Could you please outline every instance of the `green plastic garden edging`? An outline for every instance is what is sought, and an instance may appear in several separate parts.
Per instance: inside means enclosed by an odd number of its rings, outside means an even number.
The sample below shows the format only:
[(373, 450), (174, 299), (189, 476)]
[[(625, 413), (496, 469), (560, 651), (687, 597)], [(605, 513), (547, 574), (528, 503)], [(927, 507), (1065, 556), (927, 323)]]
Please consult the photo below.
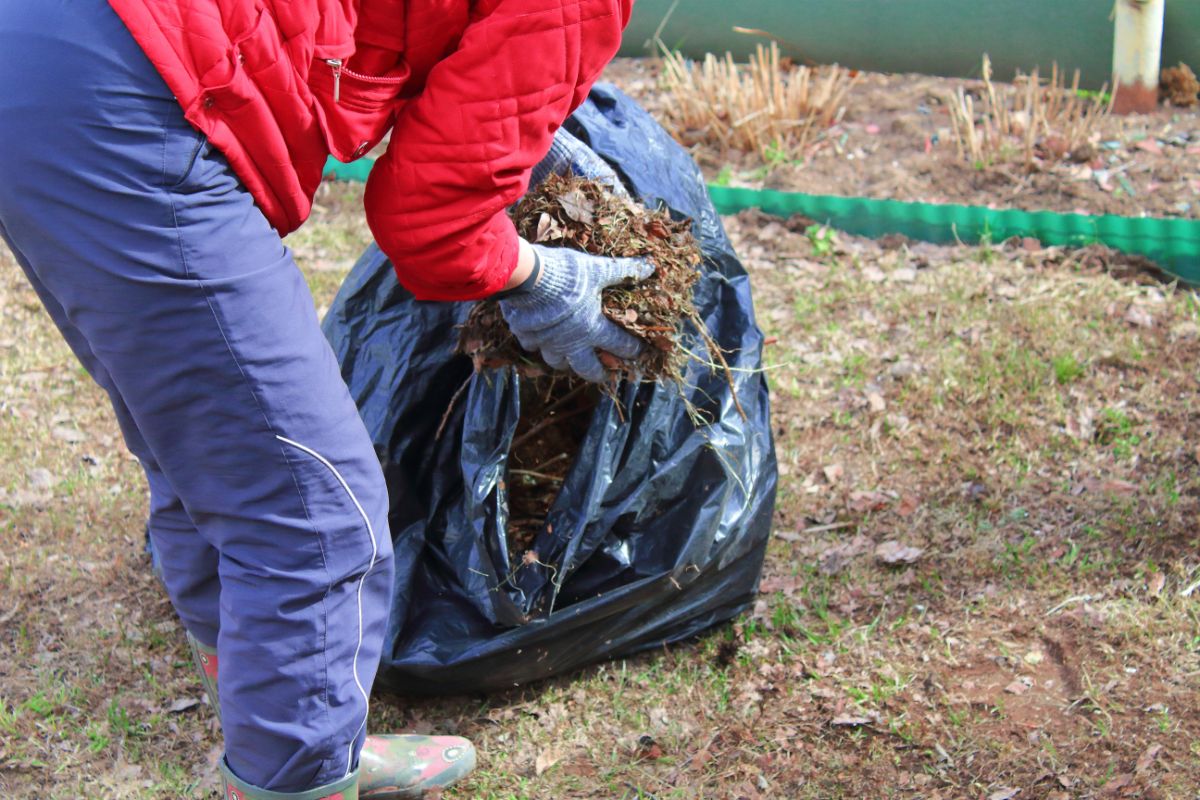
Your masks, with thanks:
[[(1083, 246), (1097, 242), (1126, 253), (1143, 255), (1187, 283), (1200, 284), (1200, 220), (1066, 214), (1046, 211), (998, 210), (975, 206), (923, 203), (738, 188), (709, 185), (710, 194), (719, 213), (730, 214), (753, 207), (783, 217), (799, 214), (848, 233), (875, 238), (888, 234), (900, 234), (916, 240), (936, 243), (1002, 241), (1014, 236), (1035, 238), (1045, 245)], [(325, 172), (343, 180), (365, 181), (373, 163), (368, 158), (345, 165), (331, 159)]]

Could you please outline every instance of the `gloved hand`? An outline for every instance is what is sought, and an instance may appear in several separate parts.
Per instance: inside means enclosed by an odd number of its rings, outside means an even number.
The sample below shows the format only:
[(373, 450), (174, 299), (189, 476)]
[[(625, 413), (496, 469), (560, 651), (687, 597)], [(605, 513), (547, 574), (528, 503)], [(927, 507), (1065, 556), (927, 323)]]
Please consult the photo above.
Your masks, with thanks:
[(640, 341), (605, 317), (601, 307), (601, 290), (629, 279), (643, 280), (653, 274), (654, 266), (644, 258), (608, 258), (562, 248), (551, 248), (534, 244), (533, 249), (538, 263), (525, 283), (499, 297), (500, 308), (511, 330), (525, 350), (539, 353), (551, 368), (564, 370), (569, 369), (589, 381), (604, 383), (606, 371), (595, 353), (598, 348), (626, 361), (635, 358), (643, 346)]
[(563, 128), (559, 128), (555, 135), (550, 151), (532, 170), (530, 186), (537, 186), (550, 174), (565, 174), (569, 172), (581, 177), (595, 180), (608, 186), (619, 196), (628, 196), (628, 193), (614, 169), (602, 158), (576, 137)]

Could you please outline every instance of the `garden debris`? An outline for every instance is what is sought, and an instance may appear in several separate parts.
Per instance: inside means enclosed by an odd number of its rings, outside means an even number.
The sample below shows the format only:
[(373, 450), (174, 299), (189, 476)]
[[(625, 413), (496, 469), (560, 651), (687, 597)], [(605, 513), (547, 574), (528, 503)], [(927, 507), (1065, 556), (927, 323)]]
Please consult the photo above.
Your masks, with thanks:
[[(702, 256), (688, 220), (674, 220), (664, 211), (653, 211), (615, 194), (596, 181), (570, 176), (551, 175), (516, 206), (513, 213), (518, 232), (530, 242), (566, 247), (608, 257), (648, 257), (655, 265), (655, 273), (644, 282), (607, 288), (602, 295), (605, 316), (648, 344), (633, 363), (625, 363), (607, 353), (599, 354), (613, 383), (623, 375), (648, 380), (664, 379), (682, 384), (684, 368), (689, 358), (680, 341), (687, 320), (707, 338), (706, 326), (697, 319), (692, 297)], [(476, 369), (512, 366), (521, 374), (521, 415), (510, 452), (506, 482), (509, 513), (508, 532), (510, 567), (520, 565), (541, 530), (586, 432), (601, 390), (572, 375), (552, 370), (539, 355), (524, 351), (508, 327), (496, 300), (478, 302), (462, 327), (458, 349), (472, 358)], [(724, 358), (715, 344), (708, 342), (708, 351), (718, 362)]]
[(536, 536), (546, 527), (546, 517), (572, 464), (589, 426), (591, 414), (600, 396), (599, 388), (582, 380), (548, 375), (521, 380), (520, 388), (521, 414), (509, 454), (505, 484), (508, 495), (508, 522), (506, 526), (511, 568), (538, 561), (527, 559)]
[(1191, 68), (1181, 61), (1178, 66), (1162, 69), (1160, 76), (1160, 86), (1166, 98), (1172, 105), (1182, 107), (1190, 107), (1197, 103), (1200, 92), (1200, 82)]
[[(604, 312), (612, 321), (648, 344), (635, 362), (627, 364), (606, 354), (601, 355), (611, 377), (632, 374), (651, 381), (662, 377), (682, 382), (682, 370), (689, 357), (679, 345), (685, 320), (696, 320), (692, 296), (701, 260), (700, 249), (691, 232), (691, 221), (673, 219), (664, 211), (652, 211), (616, 195), (597, 182), (572, 176), (551, 175), (514, 208), (517, 231), (530, 242), (566, 247), (606, 257), (646, 257), (655, 265), (655, 273), (642, 283), (607, 288), (603, 295)], [(458, 349), (473, 358), (476, 369), (513, 365), (527, 377), (551, 372), (540, 356), (525, 352), (509, 330), (496, 301), (488, 300), (477, 304), (463, 326)], [(715, 359), (722, 356), (715, 347), (709, 347)], [(696, 326), (703, 333), (703, 323)]]

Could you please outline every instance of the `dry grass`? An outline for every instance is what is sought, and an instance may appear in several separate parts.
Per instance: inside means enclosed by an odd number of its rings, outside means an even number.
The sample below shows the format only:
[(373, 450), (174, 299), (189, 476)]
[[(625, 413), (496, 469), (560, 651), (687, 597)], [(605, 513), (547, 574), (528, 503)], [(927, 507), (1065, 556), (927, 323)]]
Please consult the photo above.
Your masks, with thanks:
[(795, 157), (801, 156), (816, 134), (833, 123), (841, 112), (846, 96), (856, 81), (850, 72), (835, 65), (821, 68), (794, 65), (780, 57), (778, 46), (773, 42), (768, 46), (760, 45), (747, 65), (737, 64), (729, 53), (723, 59), (709, 53), (700, 64), (664, 49), (663, 84), (669, 95), (666, 125), (680, 141), (701, 139), (724, 148)]
[[(1016, 800), (1123, 797), (1191, 800), (1200, 781), (1200, 593), (1183, 594), (1200, 576), (1198, 547), (1200, 303), (1175, 287), (1117, 279), (1068, 253), (1003, 247), (892, 246), (837, 235), (818, 248), (798, 225), (746, 213), (726, 221), (753, 280), (761, 324), (777, 341), (768, 351), (781, 472), (779, 505), (761, 598), (750, 614), (702, 639), (508, 693), (431, 701), (381, 697), (373, 704), (372, 730), (462, 732), (481, 746), (480, 770), (446, 797), (498, 800), (537, 798), (889, 798), (953, 800), (1015, 795)], [(138, 467), (124, 454), (101, 393), (79, 371), (9, 258), (0, 257), (0, 604), (0, 793), (10, 797), (215, 798), (213, 762), (219, 746), (207, 708), (174, 705), (200, 696), (181, 634), (140, 550), (145, 498)], [(354, 188), (294, 244), (320, 304), (327, 303), (342, 273), (312, 269), (316, 258), (346, 263), (364, 243)], [(892, 540), (924, 550), (914, 563), (888, 566), (873, 555), (877, 545)], [(82, 430), (83, 442), (54, 435), (59, 426)]]
[(1019, 74), (1012, 84), (998, 87), (993, 83), (990, 59), (984, 55), (982, 85), (977, 108), (975, 98), (961, 86), (947, 99), (958, 156), (974, 165), (988, 166), (1021, 158), (1026, 168), (1033, 169), (1038, 159), (1056, 162), (1068, 157), (1082, 161), (1089, 160), (1098, 126), (1111, 110), (1111, 98), (1105, 99), (1107, 87), (1089, 97), (1081, 96), (1079, 88), (1080, 73), (1076, 71), (1069, 87), (1055, 63), (1048, 85), (1043, 83), (1036, 69), (1028, 75)]

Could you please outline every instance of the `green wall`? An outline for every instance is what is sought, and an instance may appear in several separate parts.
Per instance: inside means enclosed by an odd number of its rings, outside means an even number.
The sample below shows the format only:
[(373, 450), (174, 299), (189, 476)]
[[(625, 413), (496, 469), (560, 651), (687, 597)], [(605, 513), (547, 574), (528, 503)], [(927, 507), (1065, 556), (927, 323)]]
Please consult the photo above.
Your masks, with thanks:
[[(733, 26), (764, 29), (778, 39), (784, 54), (868, 70), (970, 76), (979, 75), (982, 53), (990, 54), (998, 76), (1008, 78), (1018, 68), (1026, 71), (1038, 64), (1045, 75), (1054, 61), (1068, 70), (1081, 69), (1085, 86), (1097, 87), (1110, 79), (1114, 0), (824, 0), (680, 0), (661, 33), (664, 44), (693, 56), (729, 50), (742, 57), (764, 38), (732, 32)], [(1170, 67), (1182, 59), (1200, 72), (1200, 0), (1166, 0), (1163, 64)], [(651, 51), (646, 45), (672, 5), (672, 0), (637, 0), (622, 54), (644, 55)]]

